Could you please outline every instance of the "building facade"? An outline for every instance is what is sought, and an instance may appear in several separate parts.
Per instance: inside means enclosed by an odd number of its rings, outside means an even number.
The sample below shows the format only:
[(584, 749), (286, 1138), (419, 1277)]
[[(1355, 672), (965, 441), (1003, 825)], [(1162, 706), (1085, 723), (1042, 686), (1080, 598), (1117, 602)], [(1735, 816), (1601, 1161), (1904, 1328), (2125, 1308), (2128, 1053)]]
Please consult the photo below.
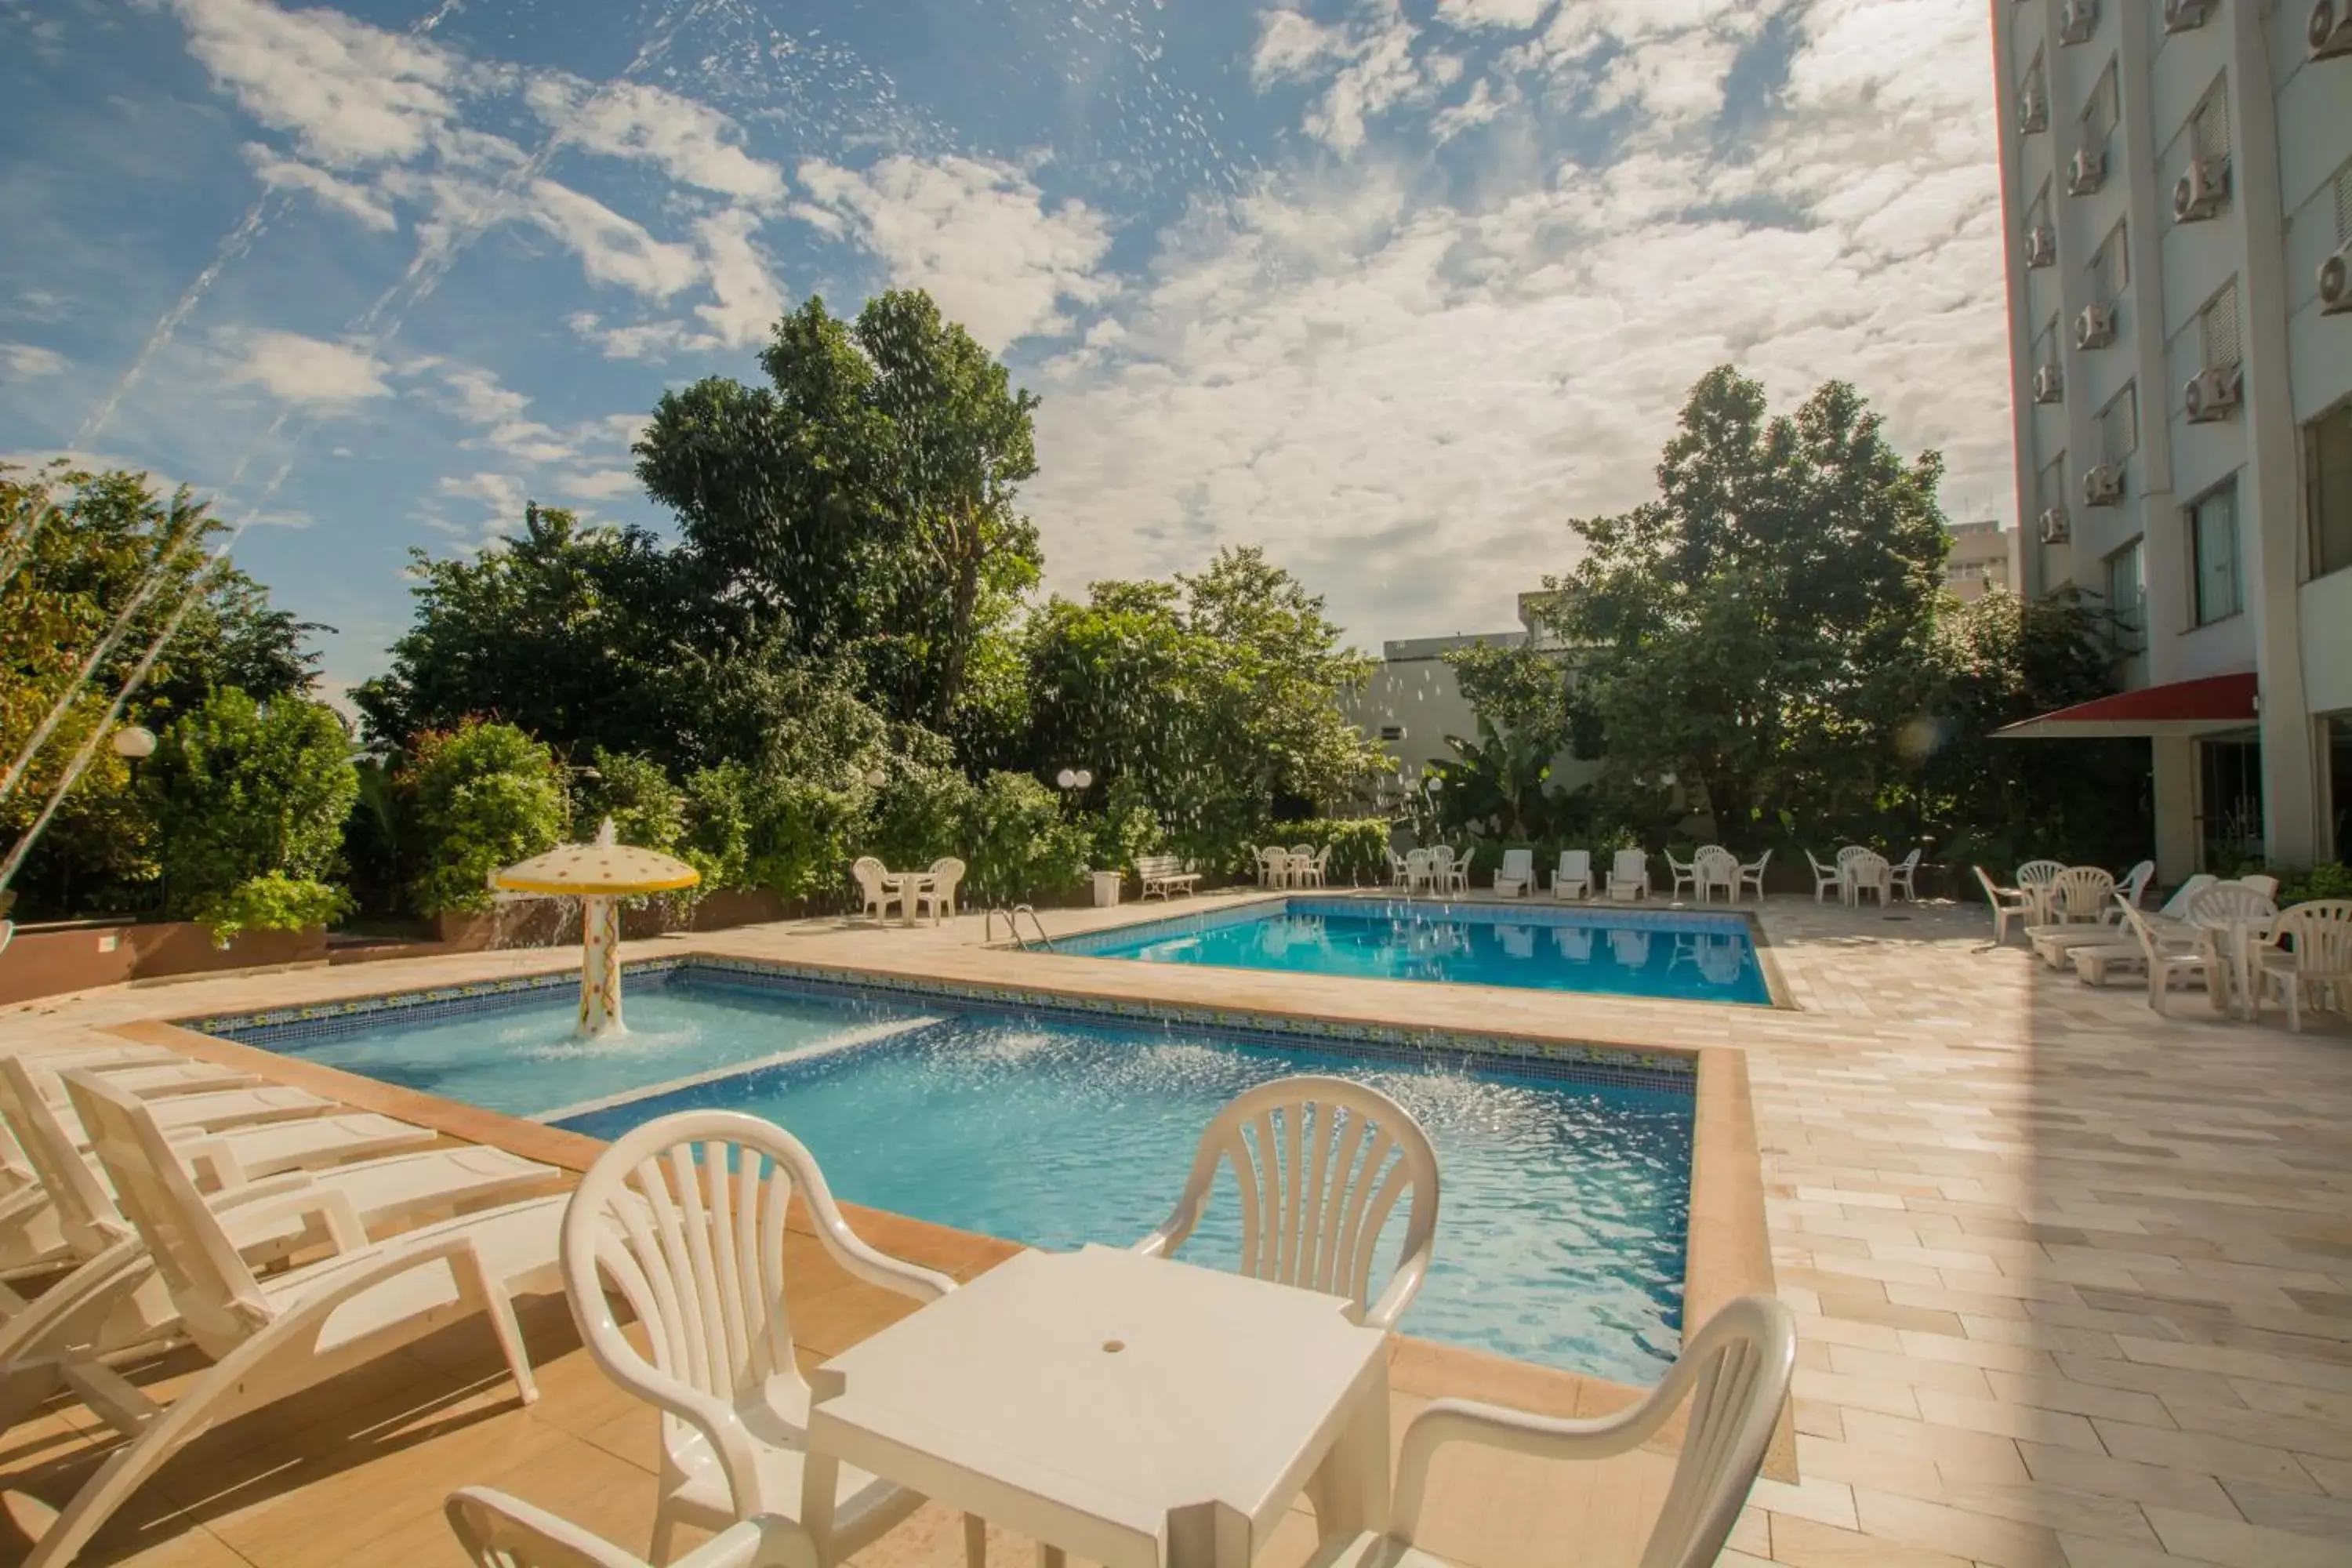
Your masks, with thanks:
[(2015, 587), (2012, 556), (2016, 537), (1996, 520), (1948, 525), (1950, 545), (1944, 570), (1945, 591), (1962, 601), (1972, 600), (1995, 588), (2010, 589)]
[[(2042, 733), (2147, 733), (2151, 740), (2160, 868), (2169, 878), (2252, 848), (2280, 864), (2306, 865), (2352, 849), (2352, 0), (1992, 0), (2006, 227), (2022, 594), (2073, 587), (2105, 605), (2118, 626), (2118, 668), (2127, 688), (2179, 688), (2180, 700), (2138, 704), (2167, 718), (2142, 731), (2047, 729)], [(2227, 677), (2251, 676), (2252, 710), (2194, 710)]]

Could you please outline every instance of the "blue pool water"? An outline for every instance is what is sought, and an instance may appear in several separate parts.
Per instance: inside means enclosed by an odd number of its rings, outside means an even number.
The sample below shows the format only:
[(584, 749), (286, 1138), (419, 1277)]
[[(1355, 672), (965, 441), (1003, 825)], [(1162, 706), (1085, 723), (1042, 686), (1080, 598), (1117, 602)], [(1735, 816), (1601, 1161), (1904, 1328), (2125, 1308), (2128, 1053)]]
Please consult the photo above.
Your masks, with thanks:
[[(674, 1109), (740, 1108), (776, 1121), (808, 1144), (843, 1199), (1050, 1248), (1135, 1241), (1166, 1218), (1203, 1125), (1244, 1088), (1297, 1071), (1334, 1072), (1377, 1085), (1406, 1105), (1428, 1131), (1439, 1154), (1444, 1194), (1434, 1264), (1403, 1325), (1408, 1332), (1629, 1382), (1654, 1383), (1678, 1349), (1694, 1102), (1685, 1088), (1633, 1086), (1338, 1053), (1298, 1037), (1235, 1037), (1159, 1024), (985, 1011), (916, 994), (831, 994), (730, 972), (689, 967), (630, 979), (627, 1037), (586, 1047), (570, 1040), (572, 995), (553, 988), (457, 1013), (434, 1006), (292, 1026), (213, 1022), (212, 1030), (359, 1073), (606, 1138)], [(1238, 1243), (1230, 1175), (1184, 1257), (1230, 1263)], [(1384, 1268), (1403, 1225), (1401, 1211), (1383, 1242)]]
[(1746, 921), (1737, 915), (1524, 906), (1293, 898), (1058, 941), (1056, 952), (1162, 963), (1758, 1005), (1770, 1005), (1770, 993)]

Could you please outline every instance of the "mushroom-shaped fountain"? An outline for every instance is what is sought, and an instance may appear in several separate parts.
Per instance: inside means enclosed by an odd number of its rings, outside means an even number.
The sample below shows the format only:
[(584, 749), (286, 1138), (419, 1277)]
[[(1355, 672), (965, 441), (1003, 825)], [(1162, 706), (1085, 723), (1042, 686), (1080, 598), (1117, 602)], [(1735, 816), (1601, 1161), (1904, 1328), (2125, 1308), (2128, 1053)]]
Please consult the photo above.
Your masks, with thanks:
[(606, 817), (593, 842), (565, 845), (494, 873), (489, 883), (500, 890), (551, 896), (577, 896), (583, 900), (583, 967), (577, 1037), (588, 1038), (625, 1032), (621, 997), (621, 967), (617, 958), (620, 898), (692, 888), (699, 879), (699, 873), (684, 862), (663, 852), (617, 844), (612, 821)]

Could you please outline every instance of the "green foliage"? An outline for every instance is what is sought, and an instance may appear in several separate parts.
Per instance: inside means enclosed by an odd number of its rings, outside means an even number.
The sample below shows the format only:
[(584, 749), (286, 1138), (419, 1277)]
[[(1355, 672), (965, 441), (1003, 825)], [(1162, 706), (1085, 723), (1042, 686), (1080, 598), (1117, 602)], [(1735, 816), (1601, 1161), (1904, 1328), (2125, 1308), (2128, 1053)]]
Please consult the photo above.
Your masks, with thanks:
[(965, 825), (962, 856), (968, 863), (967, 879), (975, 899), (1013, 902), (1066, 894), (1081, 883), (1094, 843), (1087, 826), (1065, 819), (1055, 792), (1026, 774), (999, 772), (989, 774), (978, 784)]
[(411, 885), (411, 900), (419, 914), (484, 910), (491, 907), (487, 880), (492, 871), (550, 849), (562, 838), (569, 820), (564, 772), (549, 748), (509, 723), (475, 721), (418, 737), (401, 781), (414, 832), (417, 870)]
[[(242, 690), (224, 687), (166, 729), (142, 778), (142, 794), (158, 832), (168, 914), (214, 923), (215, 913), (236, 925), (270, 923), (263, 916), (273, 910), (323, 907), (313, 893), (297, 899), (287, 888), (311, 889), (338, 868), (344, 825), (360, 793), (348, 735), (332, 709), (289, 696), (262, 705)], [(274, 876), (278, 880), (255, 888), (256, 880)]]
[(1105, 788), (1103, 811), (1091, 818), (1093, 844), (1088, 864), (1095, 868), (1133, 871), (1139, 858), (1163, 851), (1164, 834), (1139, 784), (1129, 776), (1116, 778)]
[(686, 833), (686, 796), (657, 763), (644, 757), (599, 750), (592, 754), (589, 773), (574, 794), (570, 835), (580, 841), (593, 837), (609, 817), (618, 842), (674, 854)]
[(2315, 865), (2308, 872), (2289, 875), (2282, 883), (2277, 900), (2281, 907), (2316, 900), (2352, 899), (2352, 870), (2342, 862), (2330, 860)]
[(1391, 879), (1388, 857), (1391, 842), (1391, 824), (1384, 818), (1372, 818), (1312, 819), (1271, 824), (1266, 829), (1265, 843), (1293, 847), (1303, 844), (1318, 851), (1328, 845), (1333, 853), (1326, 869), (1327, 886), (1383, 886)]
[(837, 896), (847, 884), (848, 866), (856, 857), (858, 830), (863, 821), (863, 798), (854, 790), (829, 786), (777, 772), (751, 774), (745, 804), (747, 828), (745, 876), (751, 885), (766, 888), (787, 900), (816, 896)]
[(685, 821), (676, 852), (702, 875), (698, 891), (752, 886), (749, 869), (751, 821), (746, 804), (751, 776), (742, 764), (731, 762), (689, 773), (679, 786)]
[(886, 782), (876, 790), (870, 819), (859, 846), (861, 852), (875, 855), (894, 868), (925, 868), (942, 857), (960, 854), (967, 825), (973, 816), (979, 793), (973, 784), (956, 770), (902, 761), (886, 773)]
[(331, 925), (355, 908), (352, 898), (341, 889), (316, 879), (294, 878), (275, 870), (248, 879), (224, 892), (210, 893), (196, 900), (189, 911), (191, 918), (209, 928), (217, 945), (226, 948), (247, 930), (306, 931)]

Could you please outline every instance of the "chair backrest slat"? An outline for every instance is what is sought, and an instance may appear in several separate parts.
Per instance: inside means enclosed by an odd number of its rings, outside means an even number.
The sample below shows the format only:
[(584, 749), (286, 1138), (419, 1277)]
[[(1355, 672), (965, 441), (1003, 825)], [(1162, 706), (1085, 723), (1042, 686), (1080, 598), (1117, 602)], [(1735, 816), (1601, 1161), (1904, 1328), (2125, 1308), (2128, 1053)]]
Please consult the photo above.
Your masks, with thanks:
[(2021, 889), (2039, 886), (2051, 880), (2066, 868), (2065, 863), (2054, 859), (2042, 858), (2030, 860), (2020, 865), (2015, 872), (2015, 882)]
[(2195, 924), (2220, 923), (2234, 921), (2269, 920), (2279, 912), (2271, 898), (2240, 882), (2218, 882), (2201, 890), (2189, 902), (2187, 918)]
[(2081, 866), (2064, 869), (2047, 883), (2053, 899), (2053, 910), (2073, 920), (2094, 919), (2105, 911), (2116, 889), (2115, 877), (2102, 868)]

